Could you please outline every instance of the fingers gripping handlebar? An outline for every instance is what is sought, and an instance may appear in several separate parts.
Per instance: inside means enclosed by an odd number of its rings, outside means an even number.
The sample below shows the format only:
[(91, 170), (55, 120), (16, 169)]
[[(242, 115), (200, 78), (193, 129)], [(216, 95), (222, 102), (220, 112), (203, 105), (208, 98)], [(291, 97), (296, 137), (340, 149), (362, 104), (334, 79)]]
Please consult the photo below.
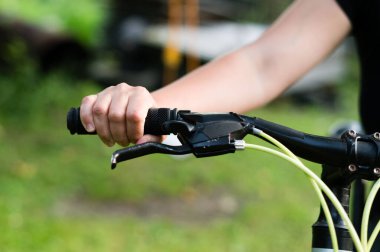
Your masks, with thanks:
[[(158, 135), (162, 135), (169, 134), (169, 132), (167, 132), (161, 127), (166, 121), (175, 120), (177, 119), (177, 110), (175, 109), (172, 110), (164, 108), (159, 108), (157, 109), (150, 109), (147, 114), (145, 123), (144, 132), (146, 134)], [(92, 134), (96, 134), (96, 132), (87, 132), (83, 126), (80, 119), (80, 108), (71, 108), (67, 114), (67, 127), (71, 134), (85, 135)]]
[[(171, 146), (163, 144), (150, 142), (122, 149), (115, 152), (112, 157), (112, 167), (114, 168), (118, 162), (154, 153), (161, 153), (178, 155), (192, 153), (197, 157), (205, 157), (231, 153), (238, 149), (243, 148), (240, 144), (242, 139), (248, 134), (257, 135), (257, 130), (261, 130), (275, 138), (286, 146), (297, 155), (308, 160), (318, 163), (333, 166), (347, 167), (352, 164), (356, 165), (359, 169), (355, 175), (368, 179), (374, 179), (380, 176), (374, 172), (374, 167), (380, 167), (380, 140), (373, 135), (353, 135), (351, 131), (344, 133), (341, 138), (330, 138), (312, 135), (298, 131), (255, 117), (250, 117), (232, 113), (206, 114), (194, 113), (189, 111), (163, 108), (149, 110), (145, 122), (144, 133), (156, 135), (176, 134), (183, 146)], [(89, 134), (82, 125), (80, 120), (79, 109), (72, 108), (67, 115), (67, 126), (71, 134)]]

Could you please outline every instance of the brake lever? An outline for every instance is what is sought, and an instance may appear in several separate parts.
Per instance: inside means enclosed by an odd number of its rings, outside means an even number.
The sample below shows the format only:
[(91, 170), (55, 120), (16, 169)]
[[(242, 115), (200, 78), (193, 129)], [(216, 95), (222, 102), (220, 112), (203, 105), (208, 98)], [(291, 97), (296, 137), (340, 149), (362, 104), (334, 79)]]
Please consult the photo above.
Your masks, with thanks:
[(148, 142), (136, 145), (118, 150), (113, 153), (111, 159), (111, 168), (115, 170), (117, 163), (135, 158), (143, 156), (150, 154), (159, 153), (164, 154), (179, 155), (188, 154), (192, 152), (191, 148), (187, 145), (177, 146), (172, 146), (164, 144), (153, 142)]
[(153, 142), (149, 142), (118, 150), (113, 153), (111, 160), (111, 166), (113, 170), (116, 167), (117, 163), (131, 159), (155, 153), (178, 155), (193, 153), (197, 157), (204, 157), (220, 155), (235, 152), (236, 149), (241, 149), (238, 142), (251, 132), (252, 125), (235, 113), (221, 114), (204, 114), (192, 113), (188, 111), (180, 111), (180, 119), (167, 121), (161, 125), (165, 131), (173, 133), (177, 135), (182, 144), (181, 146), (172, 146)]

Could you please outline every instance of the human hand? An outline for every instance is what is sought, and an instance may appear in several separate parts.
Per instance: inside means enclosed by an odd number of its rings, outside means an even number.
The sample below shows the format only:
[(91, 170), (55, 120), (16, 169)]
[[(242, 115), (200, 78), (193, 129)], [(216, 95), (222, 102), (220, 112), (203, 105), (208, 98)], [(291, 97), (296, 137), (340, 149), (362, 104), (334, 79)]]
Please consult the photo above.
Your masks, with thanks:
[(122, 83), (115, 86), (111, 86), (96, 94), (87, 96), (83, 98), (80, 108), (80, 113), (81, 121), (87, 131), (92, 132), (96, 131), (101, 140), (108, 146), (112, 146), (116, 143), (122, 146), (126, 146), (132, 143), (141, 143), (149, 141), (160, 141), (163, 137), (148, 135), (144, 135), (144, 128), (145, 118), (149, 109), (156, 106), (156, 102), (146, 88), (138, 86), (131, 86), (125, 83)]

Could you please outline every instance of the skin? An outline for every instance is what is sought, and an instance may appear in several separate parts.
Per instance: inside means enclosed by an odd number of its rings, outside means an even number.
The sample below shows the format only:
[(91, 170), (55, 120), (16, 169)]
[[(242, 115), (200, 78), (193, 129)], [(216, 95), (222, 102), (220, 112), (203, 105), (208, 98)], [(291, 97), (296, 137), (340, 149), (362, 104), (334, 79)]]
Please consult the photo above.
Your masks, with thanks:
[(215, 60), (201, 67), (180, 79), (150, 94), (144, 87), (133, 86), (123, 83), (109, 87), (98, 93), (84, 97), (81, 104), (81, 120), (87, 131), (96, 131), (100, 138), (106, 145), (111, 146), (116, 143), (123, 146), (133, 143), (142, 143), (148, 141), (160, 141), (162, 138), (149, 135), (143, 135), (144, 120), (150, 107), (164, 107), (184, 109), (200, 112), (210, 111), (219, 112), (233, 111), (241, 113), (264, 105), (279, 95), (304, 74), (333, 51), (349, 33), (351, 29), (350, 21), (334, 0), (296, 0), (273, 24), (259, 39), (248, 45)]

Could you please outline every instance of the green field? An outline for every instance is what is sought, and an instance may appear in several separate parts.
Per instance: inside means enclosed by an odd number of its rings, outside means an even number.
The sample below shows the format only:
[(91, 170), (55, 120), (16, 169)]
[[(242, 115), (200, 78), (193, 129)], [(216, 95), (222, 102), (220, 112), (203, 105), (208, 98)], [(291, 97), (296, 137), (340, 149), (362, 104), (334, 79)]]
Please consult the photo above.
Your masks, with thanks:
[[(237, 251), (288, 251), (301, 252), (310, 250), (311, 226), (316, 219), (319, 208), (317, 199), (306, 177), (289, 164), (275, 157), (249, 150), (228, 155), (204, 159), (189, 158), (179, 159), (162, 155), (152, 155), (120, 164), (116, 170), (110, 170), (109, 157), (116, 148), (107, 148), (94, 136), (71, 136), (66, 129), (66, 112), (72, 106), (77, 106), (84, 95), (98, 91), (98, 87), (89, 81), (79, 81), (60, 73), (43, 76), (37, 73), (32, 63), (20, 61), (20, 68), (0, 77), (0, 251), (149, 251)], [(336, 88), (337, 100), (333, 107), (316, 103), (299, 105), (291, 99), (281, 99), (264, 108), (250, 114), (314, 134), (326, 134), (331, 125), (341, 120), (357, 118), (356, 71), (351, 71)], [(249, 137), (246, 142), (262, 142)], [(311, 164), (314, 171), (319, 172), (319, 167)]]

